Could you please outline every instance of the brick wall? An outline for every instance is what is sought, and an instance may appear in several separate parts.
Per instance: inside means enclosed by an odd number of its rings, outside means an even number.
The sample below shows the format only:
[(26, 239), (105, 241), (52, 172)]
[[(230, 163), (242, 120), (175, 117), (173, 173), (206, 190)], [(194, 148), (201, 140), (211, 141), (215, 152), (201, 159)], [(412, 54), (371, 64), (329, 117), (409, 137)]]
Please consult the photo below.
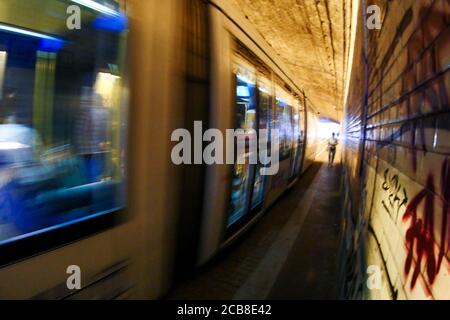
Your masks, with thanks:
[[(450, 109), (449, 105), (450, 85), (450, 0), (380, 0), (367, 2), (380, 6), (382, 13), (382, 28), (378, 30), (364, 30), (362, 9), (359, 18), (353, 67), (345, 114), (346, 148), (344, 155), (347, 195), (345, 209), (346, 216), (344, 249), (347, 257), (342, 262), (343, 297), (352, 298), (387, 299), (450, 299)], [(380, 289), (367, 289), (368, 276), (367, 269), (370, 265), (378, 266), (382, 272), (382, 285)], [(367, 64), (365, 60), (364, 43), (367, 43)]]

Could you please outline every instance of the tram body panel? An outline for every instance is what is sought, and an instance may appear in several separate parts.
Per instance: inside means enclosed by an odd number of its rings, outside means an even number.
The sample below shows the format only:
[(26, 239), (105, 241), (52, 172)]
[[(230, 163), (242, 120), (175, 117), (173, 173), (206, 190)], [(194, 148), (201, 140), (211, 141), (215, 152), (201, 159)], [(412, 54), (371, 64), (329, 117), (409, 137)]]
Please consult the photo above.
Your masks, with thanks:
[[(223, 134), (227, 129), (232, 127), (233, 117), (233, 111), (230, 107), (232, 100), (231, 78), (232, 76), (231, 63), (232, 40), (228, 33), (223, 27), (225, 17), (214, 8), (210, 8), (211, 44), (211, 112), (210, 119), (211, 127), (219, 129)], [(199, 264), (204, 263), (216, 253), (220, 245), (223, 235), (223, 225), (227, 219), (226, 214), (226, 208), (228, 204), (228, 200), (224, 195), (229, 194), (229, 185), (230, 165), (218, 165), (208, 166), (206, 172), (206, 185), (204, 199), (204, 207), (200, 245), (199, 260)]]
[[(303, 95), (283, 72), (279, 67), (286, 69), (269, 47), (260, 36), (245, 19), (225, 2), (211, 1), (214, 5), (210, 7), (213, 49), (211, 53), (212, 57), (212, 83), (211, 122), (224, 133), (226, 129), (235, 128), (235, 109), (236, 89), (233, 89), (234, 83), (233, 64), (239, 52), (237, 42), (249, 50), (270, 70), (269, 81), (273, 82), (273, 78), (275, 74), (283, 83), (287, 83), (293, 90), (292, 95), (296, 96), (298, 100), (303, 100)], [(229, 233), (228, 227), (230, 215), (230, 196), (234, 196), (231, 187), (233, 176), (233, 166), (227, 165), (218, 165), (208, 166), (207, 173), (207, 184), (204, 203), (204, 217), (202, 225), (202, 235), (200, 243), (200, 252), (198, 264), (202, 264), (207, 261), (218, 251), (232, 242), (256, 222), (263, 212), (285, 192), (290, 182), (290, 176), (293, 161), (291, 156), (280, 161), (278, 174), (271, 176), (267, 176), (265, 181), (264, 200), (261, 207), (256, 211), (251, 213), (252, 217), (238, 228)], [(304, 129), (306, 120), (304, 114), (305, 106), (298, 112), (299, 118), (295, 120), (298, 126)], [(301, 162), (304, 156), (304, 144), (302, 144), (297, 162)], [(276, 96), (275, 91), (271, 93), (274, 105)], [(252, 60), (247, 58), (248, 67), (251, 68)], [(298, 174), (302, 171), (298, 163)]]
[[(162, 2), (129, 0), (126, 5), (131, 31), (127, 50), (131, 78), (124, 78), (123, 99), (131, 98), (128, 135), (127, 158), (128, 175), (127, 184), (127, 207), (114, 213), (120, 218), (105, 229), (94, 227), (92, 231), (72, 240), (45, 247), (31, 255), (27, 254), (0, 267), (0, 296), (15, 299), (36, 298), (40, 299), (83, 298), (107, 299), (118, 298), (156, 298), (166, 292), (171, 282), (171, 272), (175, 241), (174, 228), (177, 216), (178, 202), (172, 199), (178, 199), (179, 169), (172, 164), (170, 157), (171, 144), (170, 133), (180, 126), (181, 110), (180, 101), (183, 70), (177, 62), (181, 59), (180, 52), (172, 49), (181, 45), (177, 27), (182, 8), (179, 1), (171, 0)], [(80, 267), (82, 290), (74, 292), (68, 289), (66, 281), (71, 274), (66, 271), (72, 265)], [(167, 23), (159, 23), (159, 16), (168, 16)], [(131, 83), (129, 93), (127, 83)]]

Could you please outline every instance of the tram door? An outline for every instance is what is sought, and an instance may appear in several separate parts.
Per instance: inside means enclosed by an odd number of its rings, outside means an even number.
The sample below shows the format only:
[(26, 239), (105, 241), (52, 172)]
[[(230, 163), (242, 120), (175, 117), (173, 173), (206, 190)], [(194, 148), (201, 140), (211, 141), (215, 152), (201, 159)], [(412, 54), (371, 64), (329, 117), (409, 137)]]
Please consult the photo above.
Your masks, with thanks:
[[(270, 129), (272, 116), (273, 86), (269, 76), (257, 71), (252, 65), (241, 58), (236, 56), (234, 67), (236, 89), (235, 106), (235, 119), (236, 129), (241, 130), (239, 139), (245, 138), (245, 150), (240, 154), (236, 146), (237, 156), (233, 171), (230, 205), (228, 219), (228, 229), (237, 230), (240, 224), (245, 222), (262, 209), (266, 191), (268, 177), (261, 174), (262, 166), (258, 158), (261, 152), (270, 152)], [(260, 145), (258, 137), (260, 130), (266, 130), (264, 136), (260, 138), (266, 142)]]
[(231, 193), (228, 221), (227, 227), (230, 228), (243, 219), (248, 214), (250, 205), (252, 185), (254, 178), (254, 164), (250, 164), (250, 160), (253, 152), (257, 152), (252, 146), (257, 145), (257, 104), (256, 75), (255, 70), (251, 65), (240, 59), (236, 58), (234, 66), (235, 81), (236, 85), (235, 112), (235, 129), (239, 130), (239, 137), (237, 140), (245, 138), (245, 150), (239, 150), (237, 141), (235, 141), (235, 161), (232, 178)]
[(301, 160), (301, 156), (303, 151), (303, 147), (302, 134), (300, 128), (300, 106), (298, 101), (293, 109), (292, 125), (293, 131), (293, 155), (291, 164), (290, 181), (294, 180), (299, 175)]

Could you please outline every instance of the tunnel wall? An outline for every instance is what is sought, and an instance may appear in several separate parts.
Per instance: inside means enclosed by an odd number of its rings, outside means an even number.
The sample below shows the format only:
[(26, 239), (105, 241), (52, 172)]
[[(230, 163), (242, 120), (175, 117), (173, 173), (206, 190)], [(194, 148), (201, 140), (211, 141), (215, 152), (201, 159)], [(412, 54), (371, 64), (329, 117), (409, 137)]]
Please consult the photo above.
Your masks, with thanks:
[[(450, 111), (449, 107), (450, 77), (449, 66), (450, 58), (450, 2), (446, 0), (396, 0), (392, 1), (368, 1), (367, 5), (376, 4), (381, 8), (381, 30), (370, 30), (365, 28), (363, 9), (359, 13), (353, 64), (345, 109), (345, 151), (343, 155), (345, 176), (344, 235), (343, 247), (345, 258), (342, 262), (342, 296), (346, 298), (373, 299), (450, 299), (450, 205)], [(377, 270), (381, 270), (381, 288), (377, 284)]]

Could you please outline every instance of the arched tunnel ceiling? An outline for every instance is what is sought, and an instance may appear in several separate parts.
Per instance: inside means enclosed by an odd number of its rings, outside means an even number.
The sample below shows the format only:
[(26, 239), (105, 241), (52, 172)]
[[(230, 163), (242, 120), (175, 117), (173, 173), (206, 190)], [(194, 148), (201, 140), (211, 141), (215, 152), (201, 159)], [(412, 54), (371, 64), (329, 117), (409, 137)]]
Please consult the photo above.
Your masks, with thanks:
[(351, 8), (351, 0), (229, 0), (232, 4), (242, 12), (291, 70), (294, 77), (298, 84), (303, 87), (309, 99), (322, 115), (341, 121), (343, 100), (343, 95), (350, 38)]

